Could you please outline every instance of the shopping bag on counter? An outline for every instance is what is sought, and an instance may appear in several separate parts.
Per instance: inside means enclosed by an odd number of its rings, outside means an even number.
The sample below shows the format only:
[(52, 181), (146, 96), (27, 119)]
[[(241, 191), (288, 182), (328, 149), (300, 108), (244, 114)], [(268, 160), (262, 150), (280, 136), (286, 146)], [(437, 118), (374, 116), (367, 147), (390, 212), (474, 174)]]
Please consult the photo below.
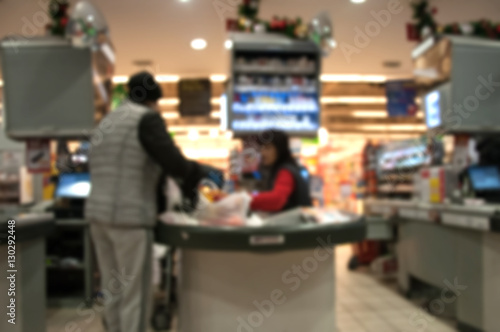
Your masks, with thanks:
[(197, 207), (192, 216), (201, 222), (200, 223), (207, 225), (232, 225), (234, 226), (246, 224), (247, 214), (251, 200), (251, 196), (244, 192), (231, 194), (216, 202), (210, 202), (204, 195), (200, 195), (199, 203)]
[(242, 225), (246, 223), (247, 215), (251, 200), (251, 196), (244, 192), (234, 193), (229, 195), (216, 202), (212, 202), (206, 197), (206, 193), (200, 191), (197, 205), (192, 213), (187, 213), (183, 211), (176, 211), (175, 206), (182, 206), (182, 193), (176, 182), (172, 178), (167, 178), (167, 190), (166, 192), (168, 204), (167, 203), (168, 210), (160, 216), (160, 221), (171, 224), (190, 225), (197, 225), (201, 224), (208, 225)]

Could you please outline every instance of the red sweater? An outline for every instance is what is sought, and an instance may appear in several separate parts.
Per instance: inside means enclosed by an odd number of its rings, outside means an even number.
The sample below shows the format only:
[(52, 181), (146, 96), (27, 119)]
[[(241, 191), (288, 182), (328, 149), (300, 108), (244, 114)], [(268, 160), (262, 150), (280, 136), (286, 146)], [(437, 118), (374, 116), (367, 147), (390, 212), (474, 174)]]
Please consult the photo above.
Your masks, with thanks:
[(277, 212), (282, 210), (287, 202), (294, 189), (295, 185), (293, 175), (287, 169), (283, 169), (278, 172), (274, 185), (271, 191), (263, 192), (256, 194), (253, 198), (251, 205), (251, 210), (256, 210), (268, 212)]

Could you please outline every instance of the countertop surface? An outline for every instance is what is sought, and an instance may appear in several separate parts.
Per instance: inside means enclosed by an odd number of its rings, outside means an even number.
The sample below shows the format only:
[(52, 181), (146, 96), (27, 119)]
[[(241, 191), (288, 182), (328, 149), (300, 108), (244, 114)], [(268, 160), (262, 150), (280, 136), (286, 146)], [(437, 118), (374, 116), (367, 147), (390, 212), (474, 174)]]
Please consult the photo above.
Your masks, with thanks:
[[(49, 235), (55, 228), (55, 216), (51, 213), (21, 213), (21, 214), (6, 216), (8, 215), (2, 215), (0, 222), (0, 245), (5, 245), (10, 236), (15, 236), (15, 244)], [(9, 223), (9, 220), (14, 220), (15, 224)]]
[(386, 199), (380, 200), (374, 199), (370, 199), (365, 202), (365, 208), (367, 215), (374, 216), (381, 216), (387, 219), (398, 220), (410, 220), (427, 222), (439, 224), (446, 226), (459, 227), (479, 231), (500, 232), (500, 205), (496, 204), (474, 205), (442, 204), (435, 204), (408, 200)]
[(346, 219), (338, 222), (320, 223), (303, 219), (297, 209), (266, 219), (262, 226), (201, 226), (168, 224), (160, 222), (156, 230), (156, 241), (165, 244), (189, 249), (210, 250), (257, 251), (276, 251), (312, 248), (319, 246), (332, 246), (337, 244), (362, 241), (366, 235), (366, 224), (361, 216), (345, 214)]

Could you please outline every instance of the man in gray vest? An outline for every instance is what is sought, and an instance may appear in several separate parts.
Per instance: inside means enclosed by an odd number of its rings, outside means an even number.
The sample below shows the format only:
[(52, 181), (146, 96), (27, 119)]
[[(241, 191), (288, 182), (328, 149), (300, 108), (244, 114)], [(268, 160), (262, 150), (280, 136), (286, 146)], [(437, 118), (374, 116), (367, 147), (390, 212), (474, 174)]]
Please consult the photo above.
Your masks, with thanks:
[(167, 132), (162, 116), (156, 110), (158, 101), (162, 96), (161, 88), (150, 73), (142, 72), (131, 77), (128, 84), (130, 98), (103, 119), (99, 126), (101, 130), (101, 139), (93, 144), (90, 156), (90, 167), (92, 187), (85, 209), (86, 218), (89, 222), (99, 264), (102, 290), (105, 302), (104, 319), (109, 332), (146, 332), (150, 317), (153, 229), (157, 220), (157, 189), (162, 172), (168, 175), (183, 180), (183, 191), (193, 202), (196, 197), (196, 186), (203, 176), (203, 168), (195, 162), (186, 160)]

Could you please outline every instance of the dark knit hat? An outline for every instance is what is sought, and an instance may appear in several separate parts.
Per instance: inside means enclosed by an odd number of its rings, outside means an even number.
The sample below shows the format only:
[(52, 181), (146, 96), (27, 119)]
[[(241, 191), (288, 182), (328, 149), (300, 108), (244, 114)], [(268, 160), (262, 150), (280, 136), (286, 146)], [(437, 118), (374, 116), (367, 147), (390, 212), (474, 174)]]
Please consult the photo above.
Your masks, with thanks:
[(136, 74), (131, 77), (128, 82), (129, 94), (129, 98), (133, 101), (137, 103), (143, 103), (149, 101), (155, 102), (160, 99), (163, 95), (162, 90), (158, 83), (155, 79), (153, 75), (148, 72), (144, 71)]

